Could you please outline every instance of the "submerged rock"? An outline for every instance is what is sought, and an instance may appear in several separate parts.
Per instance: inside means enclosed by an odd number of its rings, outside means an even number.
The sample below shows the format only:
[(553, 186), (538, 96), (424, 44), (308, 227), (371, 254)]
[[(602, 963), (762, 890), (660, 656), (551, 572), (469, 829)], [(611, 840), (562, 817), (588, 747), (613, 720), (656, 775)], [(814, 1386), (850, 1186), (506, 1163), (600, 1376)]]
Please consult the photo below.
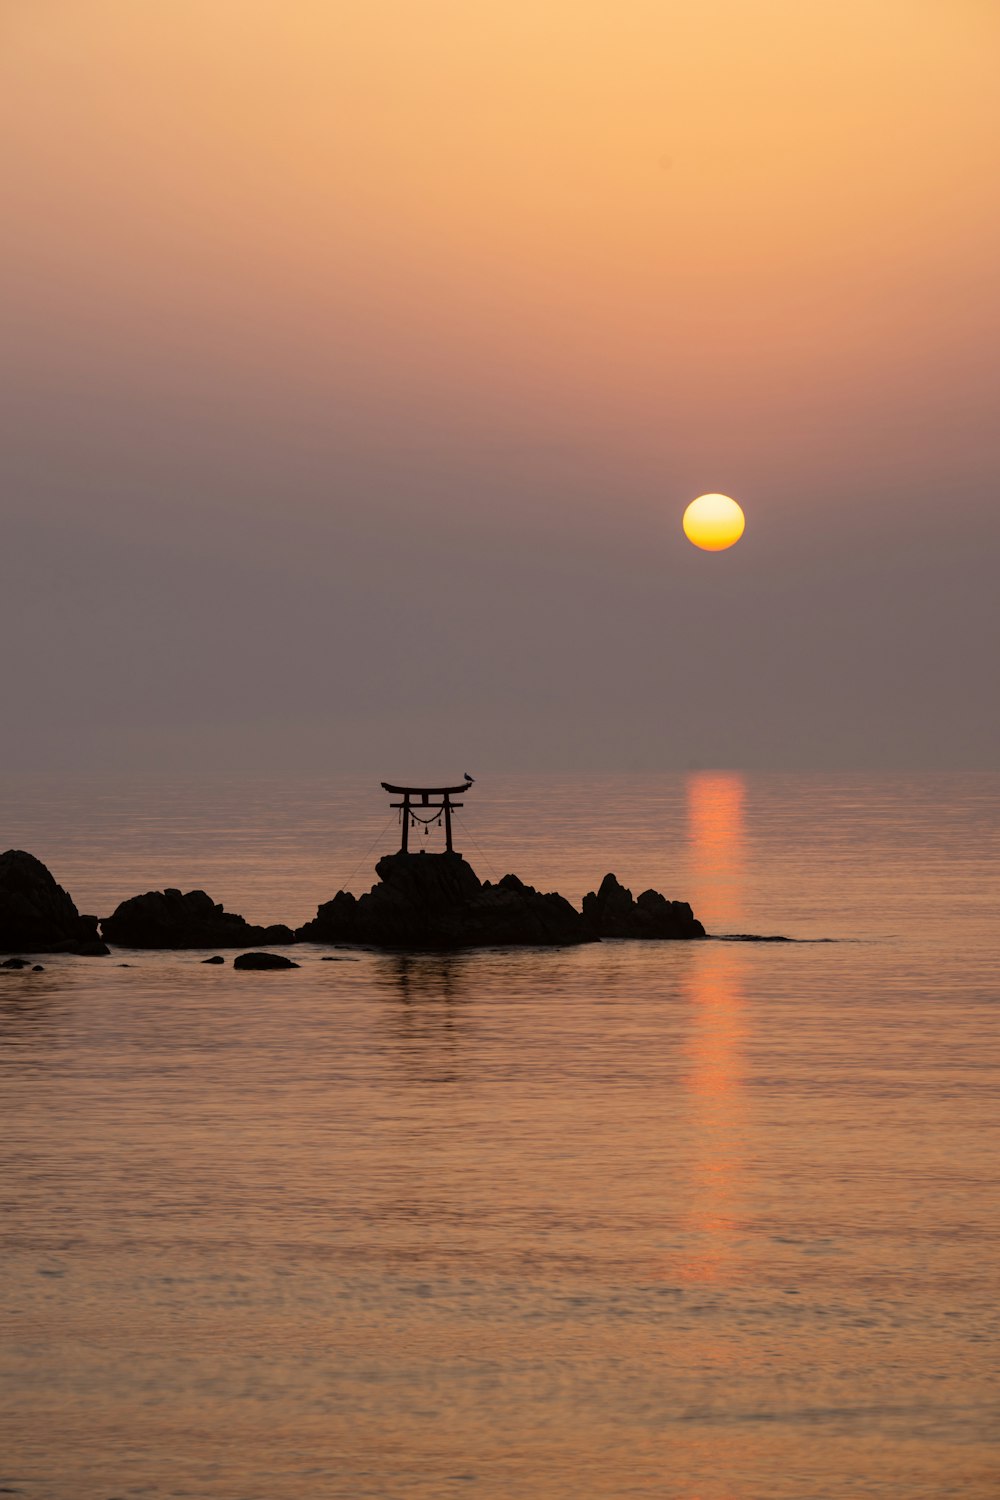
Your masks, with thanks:
[[(804, 940), (798, 940), (782, 935), (734, 934), (722, 934), (717, 937), (718, 941), (757, 943), (790, 943)], [(818, 939), (810, 941), (823, 942), (829, 942), (829, 939)]]
[(233, 961), (233, 969), (254, 969), (258, 970), (285, 969), (297, 969), (301, 965), (280, 954), (261, 952), (248, 952), (238, 955)]
[(169, 887), (163, 891), (149, 892), (123, 901), (111, 916), (102, 920), (101, 929), (106, 940), (120, 946), (155, 949), (242, 947), (249, 943), (274, 944), (295, 941), (291, 929), (281, 924), (265, 928), (249, 924), (241, 915), (227, 912), (201, 889), (185, 893)]
[(299, 940), (329, 943), (343, 942), (402, 949), (448, 949), (505, 945), (534, 946), (577, 944), (592, 940), (579, 913), (560, 894), (542, 894), (510, 874), (495, 885), (481, 882), (470, 865), (458, 853), (417, 853), (385, 855), (375, 867), (381, 881), (358, 899), (344, 890), (318, 908), (317, 917), (296, 932)]
[(622, 886), (612, 873), (604, 877), (597, 893), (589, 892), (583, 899), (583, 919), (591, 933), (598, 938), (612, 938), (680, 940), (705, 937), (705, 928), (695, 917), (689, 904), (681, 901), (671, 901), (655, 890), (646, 890), (634, 901), (630, 890)]
[(65, 952), (85, 956), (106, 956), (109, 950), (99, 937), (97, 917), (80, 915), (70, 896), (57, 882), (42, 862), (26, 851), (11, 849), (0, 855), (0, 953), (9, 953), (19, 950), (37, 953)]
[(205, 965), (221, 965), (225, 964), (225, 958), (221, 955), (215, 955), (200, 961)]

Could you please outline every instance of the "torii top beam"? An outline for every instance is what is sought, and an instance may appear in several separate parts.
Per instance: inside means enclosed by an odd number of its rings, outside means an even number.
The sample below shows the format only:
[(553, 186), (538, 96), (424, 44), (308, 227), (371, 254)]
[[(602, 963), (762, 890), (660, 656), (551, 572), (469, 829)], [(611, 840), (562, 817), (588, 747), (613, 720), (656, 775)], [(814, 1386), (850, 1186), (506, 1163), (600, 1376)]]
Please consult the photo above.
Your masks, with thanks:
[(381, 786), (389, 793), (398, 794), (415, 798), (419, 795), (423, 801), (430, 796), (445, 796), (466, 792), (469, 786), (467, 782), (458, 786), (429, 788), (421, 787), (404, 787), (382, 782)]

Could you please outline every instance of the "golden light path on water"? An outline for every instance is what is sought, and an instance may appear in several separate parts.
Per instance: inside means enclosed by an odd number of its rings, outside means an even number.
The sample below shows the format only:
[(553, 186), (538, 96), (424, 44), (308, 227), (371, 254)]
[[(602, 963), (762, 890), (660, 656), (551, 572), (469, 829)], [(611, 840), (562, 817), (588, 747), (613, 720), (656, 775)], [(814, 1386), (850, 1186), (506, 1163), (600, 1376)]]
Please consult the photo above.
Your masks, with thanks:
[[(691, 1035), (685, 1049), (691, 1067), (685, 1080), (692, 1099), (693, 1138), (701, 1143), (701, 1153), (691, 1161), (695, 1199), (688, 1225), (697, 1237), (698, 1251), (681, 1273), (687, 1280), (712, 1283), (739, 1276), (736, 1246), (743, 1174), (745, 1096), (741, 1046), (747, 1022), (741, 981), (743, 962), (738, 946), (715, 945), (685, 984), (690, 1005)], [(710, 889), (726, 926), (741, 926), (745, 915), (742, 887), (744, 780), (739, 773), (707, 772), (691, 774), (686, 788), (693, 902)]]

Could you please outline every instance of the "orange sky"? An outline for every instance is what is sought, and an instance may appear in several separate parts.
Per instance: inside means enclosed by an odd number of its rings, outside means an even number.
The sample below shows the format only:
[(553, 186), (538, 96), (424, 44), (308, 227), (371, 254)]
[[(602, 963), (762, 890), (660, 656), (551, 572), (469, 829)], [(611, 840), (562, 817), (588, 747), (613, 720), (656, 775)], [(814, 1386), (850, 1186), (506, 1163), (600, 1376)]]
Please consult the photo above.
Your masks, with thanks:
[(515, 520), (553, 538), (573, 519), (606, 532), (626, 519), (646, 541), (698, 491), (724, 489), (745, 502), (749, 532), (797, 552), (815, 546), (832, 510), (886, 540), (918, 520), (932, 529), (944, 498), (968, 535), (994, 510), (1000, 242), (1000, 11), (985, 0), (623, 0), (482, 0), (168, 0), (8, 0), (0, 20), (0, 130), (13, 146), (0, 166), (3, 311), (14, 378), (8, 399), (15, 500), (31, 491), (60, 515), (94, 494), (93, 524), (131, 512), (134, 469), (144, 467), (147, 536), (182, 489), (205, 507), (268, 514), (253, 487), (266, 472), (300, 518), (350, 505), (515, 538)]
[(1000, 104), (995, 84), (1000, 17), (990, 5), (903, 0), (802, 6), (801, 0), (528, 4), (210, 0), (136, 6), (133, 0), (7, 6), (2, 102), (4, 134), (19, 147), (5, 170), (7, 265), (42, 328), (56, 318), (84, 340), (97, 303), (108, 317), (107, 337), (177, 362), (289, 387), (318, 408), (347, 378), (372, 421), (393, 411), (447, 428), (454, 402), (474, 428), (587, 428), (607, 449), (662, 463), (665, 424), (684, 427), (695, 464), (708, 445), (725, 458), (760, 459), (792, 420), (850, 416), (871, 439), (873, 403), (882, 423), (912, 409), (967, 437), (970, 412), (921, 380), (932, 365), (957, 379), (986, 358), (997, 333), (995, 273), (1000, 225)]

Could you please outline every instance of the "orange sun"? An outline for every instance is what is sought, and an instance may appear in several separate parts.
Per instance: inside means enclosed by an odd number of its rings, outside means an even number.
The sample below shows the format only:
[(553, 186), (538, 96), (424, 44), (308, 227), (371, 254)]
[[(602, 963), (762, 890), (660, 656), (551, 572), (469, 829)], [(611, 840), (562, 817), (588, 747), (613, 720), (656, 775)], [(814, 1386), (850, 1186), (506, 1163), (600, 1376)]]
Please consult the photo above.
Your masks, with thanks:
[(735, 544), (744, 533), (745, 519), (743, 511), (737, 502), (725, 495), (712, 493), (700, 496), (690, 503), (684, 513), (683, 520), (684, 533), (692, 543), (703, 550), (714, 551), (724, 550)]

